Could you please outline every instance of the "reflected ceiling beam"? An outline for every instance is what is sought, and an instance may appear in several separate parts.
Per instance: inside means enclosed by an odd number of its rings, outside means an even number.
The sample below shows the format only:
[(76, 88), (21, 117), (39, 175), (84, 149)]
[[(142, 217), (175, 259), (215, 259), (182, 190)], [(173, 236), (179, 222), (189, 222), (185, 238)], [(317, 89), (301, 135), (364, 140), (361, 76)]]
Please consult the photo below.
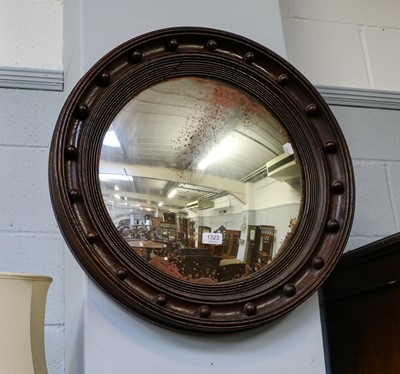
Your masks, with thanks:
[(234, 196), (245, 205), (246, 203), (246, 192), (245, 183), (231, 179), (207, 175), (193, 171), (183, 171), (175, 169), (156, 167), (129, 164), (113, 163), (114, 162), (101, 161), (100, 166), (100, 173), (105, 174), (116, 174), (125, 175), (125, 171), (129, 176), (139, 177), (162, 180), (171, 181), (179, 183), (184, 183), (211, 188), (218, 190), (225, 190)]
[[(186, 207), (186, 201), (175, 199), (169, 199), (164, 196), (139, 193), (131, 192), (122, 190), (116, 191), (112, 189), (102, 189), (102, 193), (104, 198), (111, 199), (115, 200), (114, 196), (117, 191), (119, 196), (120, 195), (132, 200), (139, 200), (150, 201), (158, 203), (159, 202), (163, 202), (163, 205), (179, 207)], [(153, 203), (143, 203), (143, 205), (150, 205)], [(120, 202), (120, 200), (117, 201)]]

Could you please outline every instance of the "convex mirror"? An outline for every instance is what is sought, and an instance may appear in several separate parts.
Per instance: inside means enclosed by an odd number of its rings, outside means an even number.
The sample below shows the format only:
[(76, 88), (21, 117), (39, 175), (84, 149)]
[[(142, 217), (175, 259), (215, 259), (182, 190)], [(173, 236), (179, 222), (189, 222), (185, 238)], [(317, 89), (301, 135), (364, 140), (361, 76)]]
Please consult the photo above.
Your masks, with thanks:
[[(194, 77), (182, 77), (166, 80), (146, 89), (126, 104), (112, 122), (103, 141), (100, 159), (99, 176), (103, 197), (111, 219), (133, 250), (159, 269), (186, 281), (211, 284), (241, 279), (265, 268), (286, 245), (296, 226), (290, 223), (297, 222), (301, 197), (300, 171), (290, 141), (285, 131), (262, 103), (238, 88), (219, 81)], [(164, 218), (172, 215), (172, 220)]]
[(133, 39), (114, 49), (95, 64), (78, 83), (69, 96), (60, 114), (52, 140), (49, 169), (51, 197), (60, 228), (72, 252), (84, 270), (107, 294), (125, 307), (165, 327), (197, 332), (222, 332), (242, 330), (269, 322), (290, 311), (314, 293), (333, 269), (347, 241), (354, 212), (354, 181), (349, 153), (340, 129), (329, 108), (313, 86), (289, 63), (263, 46), (235, 34), (204, 28), (180, 27), (155, 31)]

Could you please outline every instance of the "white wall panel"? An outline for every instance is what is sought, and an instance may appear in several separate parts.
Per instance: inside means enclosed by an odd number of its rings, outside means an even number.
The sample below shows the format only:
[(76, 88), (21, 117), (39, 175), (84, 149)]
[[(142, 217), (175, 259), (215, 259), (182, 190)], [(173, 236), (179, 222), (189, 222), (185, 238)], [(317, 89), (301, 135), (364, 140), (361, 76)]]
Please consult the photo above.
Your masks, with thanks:
[(397, 0), (338, 0), (334, 1), (328, 0), (281, 0), (282, 8), (282, 13), (284, 17), (292, 17), (313, 20), (319, 20), (329, 22), (355, 24), (370, 26), (374, 26), (381, 25), (387, 27), (399, 27), (399, 16), (400, 6)]
[(384, 90), (400, 91), (400, 75), (395, 71), (400, 55), (400, 3), (395, 0), (376, 1), (372, 0), (331, 1), (325, 0), (280, 0), (282, 11), (287, 49), (288, 59), (307, 75), (313, 83), (319, 85), (329, 85), (356, 88), (372, 88)]
[[(365, 40), (368, 50), (368, 55), (372, 78), (373, 87), (379, 87), (394, 91), (400, 91), (400, 76), (399, 72), (400, 52), (400, 28), (392, 29), (388, 29), (384, 27), (368, 28), (365, 31)], [(398, 11), (398, 17), (400, 20), (400, 8)]]
[(169, 374), (180, 373), (202, 374), (206, 373), (221, 374), (240, 374), (247, 372), (254, 374), (276, 373), (283, 374), (303, 373), (308, 374), (323, 374), (325, 371), (320, 349), (322, 344), (319, 318), (315, 318), (315, 311), (318, 307), (318, 299), (315, 295), (296, 310), (270, 325), (245, 332), (226, 335), (196, 335), (172, 332), (156, 326), (139, 318), (135, 318), (129, 313), (110, 300), (104, 297), (95, 285), (90, 282), (88, 303), (86, 307), (87, 315), (85, 334), (87, 339), (86, 352), (87, 363), (85, 374), (103, 374), (125, 372), (138, 374), (161, 373)]
[(216, 28), (240, 34), (261, 43), (286, 58), (286, 51), (279, 6), (279, 2), (274, 0), (263, 1), (257, 0), (242, 1), (238, 0), (206, 0), (200, 1), (174, 0), (167, 3), (163, 0), (148, 1), (144, 0), (130, 1), (120, 1), (116, 4), (108, 1), (87, 0), (83, 2), (84, 53), (84, 69), (86, 70), (96, 61), (112, 48), (129, 39), (147, 32), (166, 27), (177, 26), (198, 26)]
[(1, 0), (0, 25), (0, 66), (21, 67), (27, 67), (62, 70), (62, 40), (63, 0), (48, 0), (44, 1), (26, 0)]
[(360, 36), (360, 27), (356, 25), (338, 24), (317, 21), (313, 21), (291, 18), (286, 18), (283, 23), (285, 29), (288, 60), (298, 69), (314, 84), (347, 87), (351, 87), (366, 88), (370, 86), (368, 73), (364, 58), (364, 54)]

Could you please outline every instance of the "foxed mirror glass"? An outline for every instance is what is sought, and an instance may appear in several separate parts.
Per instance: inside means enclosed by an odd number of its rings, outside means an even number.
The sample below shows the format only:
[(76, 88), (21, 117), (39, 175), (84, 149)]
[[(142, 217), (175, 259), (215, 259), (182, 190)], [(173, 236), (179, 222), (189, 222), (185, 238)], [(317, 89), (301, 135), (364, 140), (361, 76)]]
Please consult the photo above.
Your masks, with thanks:
[(49, 163), (50, 192), (54, 210), (60, 229), (73, 254), (88, 276), (110, 297), (127, 309), (164, 327), (193, 332), (221, 333), (253, 328), (279, 318), (299, 305), (318, 289), (337, 263), (348, 238), (354, 213), (354, 184), (351, 160), (344, 137), (330, 109), (314, 87), (293, 66), (270, 50), (248, 39), (220, 30), (192, 27), (178, 27), (159, 30), (134, 38), (115, 48), (97, 62), (80, 80), (70, 94), (58, 118), (51, 145)]
[(125, 105), (112, 122), (103, 142), (100, 159), (99, 176), (105, 205), (117, 229), (136, 253), (162, 271), (183, 280), (210, 284), (240, 279), (264, 268), (286, 245), (296, 226), (301, 198), (301, 180), (293, 149), (286, 132), (263, 104), (236, 87), (214, 80), (192, 77), (184, 77), (165, 81), (145, 90)]

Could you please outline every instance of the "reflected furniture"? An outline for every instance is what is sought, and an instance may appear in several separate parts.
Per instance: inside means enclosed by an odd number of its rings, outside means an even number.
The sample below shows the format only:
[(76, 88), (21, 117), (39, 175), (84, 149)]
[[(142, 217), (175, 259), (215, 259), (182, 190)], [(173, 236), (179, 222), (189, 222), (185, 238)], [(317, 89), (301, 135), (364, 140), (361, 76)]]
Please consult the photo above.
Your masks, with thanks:
[(228, 229), (223, 232), (223, 251), (222, 256), (225, 258), (236, 258), (238, 254), (240, 236), (242, 231), (238, 230), (230, 230)]
[(256, 225), (249, 225), (247, 228), (246, 251), (245, 250), (246, 262), (251, 268), (254, 268), (255, 264), (257, 261), (257, 254), (259, 250), (260, 242), (260, 227)]
[(245, 262), (235, 259), (222, 259), (219, 264), (217, 275), (218, 282), (225, 282), (239, 279), (246, 275), (247, 266)]
[(260, 228), (260, 252), (264, 253), (271, 258), (272, 258), (272, 254), (273, 250), (275, 233), (275, 227), (270, 225), (261, 225)]
[(257, 270), (261, 269), (266, 266), (272, 261), (273, 257), (273, 249), (275, 237), (275, 227), (270, 225), (249, 225), (247, 231), (246, 256), (246, 262), (252, 269)]
[(198, 247), (207, 247), (207, 245), (203, 244), (202, 241), (202, 237), (203, 233), (210, 233), (211, 231), (211, 227), (207, 226), (198, 226), (197, 244)]

